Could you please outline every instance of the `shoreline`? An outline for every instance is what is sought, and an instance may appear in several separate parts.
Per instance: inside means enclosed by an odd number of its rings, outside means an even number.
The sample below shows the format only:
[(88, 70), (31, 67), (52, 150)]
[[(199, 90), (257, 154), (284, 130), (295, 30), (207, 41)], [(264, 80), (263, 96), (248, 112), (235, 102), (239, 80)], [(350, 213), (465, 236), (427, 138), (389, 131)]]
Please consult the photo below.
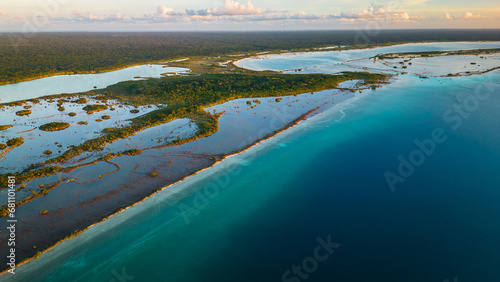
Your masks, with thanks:
[[(294, 51), (279, 53), (270, 53), (252, 56), (240, 59), (232, 62), (232, 64), (239, 68), (247, 70), (256, 71), (271, 71), (267, 69), (263, 69), (251, 68), (242, 64), (237, 64), (240, 62), (246, 60), (250, 60), (273, 59), (278, 57), (283, 58), (289, 58), (306, 54), (315, 53), (329, 53), (347, 51), (371, 50), (379, 48), (412, 45), (436, 44), (457, 43), (500, 43), (500, 41), (486, 41), (445, 41), (413, 42), (406, 42), (390, 44), (386, 45), (382, 44), (378, 46), (367, 47), (363, 48), (341, 49), (340, 48), (329, 50), (300, 51), (292, 52)], [(489, 48), (460, 48), (453, 50), (446, 50), (449, 51), (466, 50), (485, 49)], [(283, 70), (281, 72), (291, 71), (289, 70)]]
[[(134, 200), (131, 204), (117, 208), (111, 213), (103, 217), (89, 225), (85, 225), (80, 229), (76, 230), (62, 239), (56, 240), (47, 247), (33, 255), (22, 259), (16, 266), (17, 267), (30, 263), (43, 254), (49, 253), (57, 247), (74, 238), (97, 225), (105, 222), (109, 219), (121, 215), (130, 208), (139, 205), (163, 192), (166, 193), (170, 191), (169, 188), (181, 185), (188, 187), (193, 185), (199, 177), (204, 177), (204, 174), (217, 173), (213, 169), (218, 166), (222, 166), (235, 157), (241, 155), (248, 153), (254, 153), (254, 149), (258, 152), (263, 149), (267, 148), (268, 145), (261, 146), (264, 144), (271, 144), (276, 141), (279, 136), (286, 136), (292, 133), (294, 128), (299, 129), (298, 125), (313, 121), (317, 118), (323, 117), (327, 117), (328, 114), (340, 111), (347, 105), (363, 97), (361, 94), (335, 104), (341, 107), (331, 107), (323, 109), (326, 104), (322, 104), (302, 114), (274, 131), (235, 151), (224, 154), (222, 158), (217, 160), (210, 165), (202, 168), (191, 173), (187, 172), (185, 176), (171, 183), (166, 184), (157, 189), (148, 193), (144, 193), (142, 197), (138, 200)], [(2, 280), (8, 269), (7, 267), (0, 272), (0, 281)], [(174, 190), (174, 195), (185, 189)], [(390, 80), (387, 85), (391, 85), (394, 81)]]
[[(298, 117), (272, 132), (256, 140), (236, 151), (229, 152), (223, 155), (222, 159), (218, 159), (210, 165), (191, 173), (186, 171), (187, 174), (181, 179), (165, 185), (149, 193), (147, 192), (143, 192), (144, 196), (139, 200), (132, 203), (132, 204), (117, 208), (117, 209), (107, 216), (104, 216), (97, 221), (79, 230), (52, 244), (48, 247), (34, 255), (24, 259), (15, 267), (18, 267), (34, 261), (33, 259), (38, 257), (43, 254), (48, 253), (56, 247), (76, 237), (89, 229), (93, 231), (93, 226), (107, 221), (107, 219), (114, 218), (130, 208), (144, 202), (148, 199), (153, 197), (163, 191), (167, 190), (173, 186), (183, 184), (188, 186), (194, 183), (185, 183), (189, 180), (192, 180), (195, 175), (201, 174), (206, 171), (213, 171), (213, 168), (220, 164), (228, 161), (233, 157), (244, 153), (258, 147), (259, 144), (273, 140), (286, 132), (290, 132), (291, 129), (305, 121), (313, 119), (315, 117), (322, 116), (331, 110), (337, 108), (331, 108), (321, 111), (319, 110), (325, 105), (321, 105), (304, 113)], [(0, 274), (3, 276), (8, 269), (4, 269)], [(320, 111), (318, 114), (312, 114), (316, 111)], [(341, 102), (340, 105), (344, 105), (345, 102)], [(0, 276), (0, 281), (4, 278)], [(388, 84), (393, 84), (393, 81)]]
[[(210, 171), (218, 165), (225, 163), (233, 157), (243, 154), (248, 151), (257, 147), (261, 144), (275, 139), (279, 135), (284, 133), (298, 125), (303, 121), (309, 120), (314, 117), (321, 115), (335, 108), (326, 109), (316, 114), (313, 113), (319, 110), (325, 105), (321, 105), (309, 111), (308, 111), (297, 118), (289, 122), (284, 126), (256, 140), (250, 144), (236, 151), (228, 153), (221, 159), (208, 166), (194, 172), (186, 175), (181, 179), (163, 186), (150, 193), (143, 196), (140, 200), (136, 201), (129, 205), (121, 207), (107, 216), (104, 216), (99, 220), (68, 235), (64, 238), (53, 243), (51, 243), (49, 247), (41, 251), (38, 251), (35, 255), (24, 258), (15, 266), (17, 268), (30, 262), (32, 262), (41, 255), (51, 251), (56, 247), (74, 238), (95, 226), (105, 222), (109, 219), (113, 218), (127, 210), (140, 204), (173, 186), (180, 185), (181, 183), (188, 186), (193, 185), (193, 183), (187, 183), (187, 181), (203, 172)], [(9, 268), (5, 268), (0, 273), (0, 280), (3, 279), (2, 275), (6, 275)]]
[[(354, 48), (350, 49), (340, 49), (322, 50), (318, 49), (306, 51), (296, 50), (298, 51), (280, 52), (283, 50), (275, 50), (260, 52), (251, 51), (247, 52), (249, 56), (232, 62), (233, 64), (239, 61), (250, 58), (254, 58), (262, 56), (282, 55), (291, 54), (291, 56), (307, 53), (330, 52), (334, 52), (352, 50), (362, 50), (393, 46), (411, 44), (447, 43), (458, 43), (475, 42), (479, 43), (484, 42), (499, 42), (497, 41), (491, 41), (479, 40), (477, 41), (439, 41), (417, 42), (408, 42), (380, 43), (378, 46)], [(64, 75), (74, 75), (97, 74), (107, 73), (132, 67), (151, 64), (164, 65), (171, 63), (179, 62), (191, 59), (192, 58), (185, 58), (178, 59), (169, 59), (153, 61), (147, 61), (116, 67), (109, 68), (95, 72), (62, 72), (34, 78), (29, 78), (21, 79), (15, 82), (0, 82), (0, 86), (7, 85), (11, 85), (23, 82), (32, 81), (39, 79)], [(241, 53), (237, 54), (227, 54), (224, 56), (231, 56), (240, 55)], [(356, 44), (351, 46), (356, 47)], [(322, 47), (314, 47), (317, 48), (324, 48)], [(330, 45), (325, 47), (331, 47)], [(251, 54), (255, 53), (255, 56)]]

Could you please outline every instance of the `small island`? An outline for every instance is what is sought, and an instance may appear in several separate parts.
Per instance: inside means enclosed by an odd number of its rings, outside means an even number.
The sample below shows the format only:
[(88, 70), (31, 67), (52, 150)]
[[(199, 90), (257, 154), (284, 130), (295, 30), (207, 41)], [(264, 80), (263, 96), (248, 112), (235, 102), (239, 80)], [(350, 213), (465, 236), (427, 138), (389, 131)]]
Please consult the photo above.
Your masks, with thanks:
[(69, 123), (61, 122), (50, 122), (52, 123), (45, 124), (39, 127), (40, 130), (47, 131), (58, 131), (63, 130), (69, 127), (70, 125)]

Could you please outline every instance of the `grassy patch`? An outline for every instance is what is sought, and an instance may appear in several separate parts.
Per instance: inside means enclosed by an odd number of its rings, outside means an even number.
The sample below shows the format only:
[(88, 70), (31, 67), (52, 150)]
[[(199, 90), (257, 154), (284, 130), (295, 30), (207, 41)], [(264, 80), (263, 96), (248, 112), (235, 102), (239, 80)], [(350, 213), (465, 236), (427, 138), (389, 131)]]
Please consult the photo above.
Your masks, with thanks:
[(6, 130), (7, 129), (13, 127), (13, 125), (0, 125), (0, 131)]
[(33, 112), (30, 110), (19, 110), (21, 111), (17, 111), (16, 114), (16, 115), (21, 116), (23, 116), (31, 114)]
[(102, 111), (108, 109), (108, 106), (104, 105), (88, 105), (84, 107), (83, 110), (86, 111), (87, 114), (93, 114), (91, 113)]
[(52, 123), (45, 124), (40, 126), (39, 129), (45, 131), (58, 131), (63, 130), (69, 127), (70, 125), (69, 123), (61, 122), (50, 122)]
[(13, 148), (15, 147), (22, 146), (20, 145), (24, 144), (24, 138), (22, 137), (17, 137), (19, 138), (14, 138), (7, 141), (6, 145)]
[(79, 104), (85, 104), (87, 103), (87, 99), (83, 97), (80, 98), (75, 101), (75, 102)]

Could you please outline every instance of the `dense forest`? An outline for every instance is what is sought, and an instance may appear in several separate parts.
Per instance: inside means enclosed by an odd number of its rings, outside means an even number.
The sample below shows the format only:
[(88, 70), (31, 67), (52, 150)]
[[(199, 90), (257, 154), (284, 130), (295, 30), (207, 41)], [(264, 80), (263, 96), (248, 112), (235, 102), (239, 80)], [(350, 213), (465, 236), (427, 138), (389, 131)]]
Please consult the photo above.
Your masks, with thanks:
[[(348, 31), (255, 32), (181, 32), (161, 33), (44, 33), (30, 34), (29, 38), (21, 33), (0, 33), (0, 84), (11, 83), (58, 74), (85, 73), (101, 72), (136, 64), (203, 55), (204, 56), (235, 54), (242, 52), (254, 52), (284, 50), (295, 50), (336, 45), (350, 45), (369, 46), (404, 42), (500, 40), (500, 32), (496, 30), (387, 30), (378, 32)], [(377, 35), (373, 37), (366, 36), (373, 33)]]

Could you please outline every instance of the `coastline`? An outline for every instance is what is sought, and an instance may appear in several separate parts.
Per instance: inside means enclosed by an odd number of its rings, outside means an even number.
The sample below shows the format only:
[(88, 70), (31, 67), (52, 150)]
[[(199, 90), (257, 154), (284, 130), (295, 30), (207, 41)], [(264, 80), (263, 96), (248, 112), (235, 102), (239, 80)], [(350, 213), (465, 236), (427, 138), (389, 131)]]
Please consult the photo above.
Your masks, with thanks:
[[(445, 41), (413, 42), (402, 42), (384, 45), (384, 44), (369, 47), (365, 47), (355, 48), (357, 47), (346, 49), (342, 49), (322, 50), (289, 52), (279, 53), (270, 53), (259, 55), (252, 56), (240, 59), (232, 62), (235, 66), (240, 68), (255, 71), (266, 71), (266, 69), (262, 69), (250, 67), (243, 64), (244, 61), (249, 60), (276, 59), (274, 58), (290, 58), (307, 54), (332, 53), (336, 53), (350, 51), (355, 51), (370, 50), (387, 47), (391, 47), (413, 45), (437, 44), (441, 44), (480, 43), (500, 43), (500, 41), (486, 41)], [(482, 48), (456, 48), (456, 50), (469, 50), (480, 49)], [(288, 70), (281, 70), (284, 71), (289, 71), (294, 69), (290, 69)]]
[[(227, 163), (234, 157), (248, 153), (254, 153), (254, 150), (261, 150), (265, 148), (273, 142), (280, 136), (287, 133), (293, 128), (295, 128), (304, 121), (309, 121), (312, 117), (317, 117), (337, 108), (334, 107), (318, 112), (323, 105), (321, 105), (303, 114), (294, 120), (289, 122), (284, 126), (244, 147), (237, 151), (231, 152), (227, 154), (221, 159), (216, 161), (210, 165), (186, 175), (182, 178), (174, 182), (166, 184), (150, 193), (143, 195), (140, 199), (135, 201), (131, 204), (119, 208), (110, 214), (89, 225), (84, 226), (62, 239), (49, 243), (49, 247), (30, 256), (23, 258), (16, 266), (16, 268), (35, 261), (35, 259), (44, 254), (49, 254), (58, 246), (62, 247), (66, 244), (70, 244), (71, 239), (78, 237), (83, 233), (94, 228), (98, 225), (105, 222), (109, 219), (117, 217), (118, 215), (127, 216), (123, 213), (133, 207), (139, 206), (158, 194), (180, 185), (191, 186), (204, 177), (207, 177), (216, 172), (219, 165), (223, 169), (223, 165)], [(0, 273), (0, 281), (3, 280), (3, 275), (7, 275), (7, 269), (3, 269)]]
[[(197, 178), (194, 176), (201, 174), (209, 174), (208, 171), (215, 172), (214, 169), (224, 163), (236, 156), (254, 150), (262, 149), (259, 145), (265, 143), (270, 143), (280, 136), (290, 132), (293, 128), (297, 128), (296, 126), (304, 123), (301, 121), (308, 121), (316, 117), (322, 116), (331, 110), (336, 108), (331, 108), (323, 111), (318, 114), (311, 114), (320, 109), (320, 107), (316, 107), (290, 122), (271, 134), (266, 135), (243, 148), (238, 151), (227, 153), (221, 160), (217, 160), (212, 164), (185, 176), (183, 178), (163, 186), (149, 193), (147, 193), (138, 201), (136, 201), (129, 205), (120, 207), (109, 215), (104, 217), (88, 226), (56, 242), (49, 247), (38, 253), (34, 256), (28, 257), (17, 265), (20, 266), (35, 261), (33, 259), (38, 257), (39, 255), (47, 253), (47, 255), (58, 246), (62, 247), (69, 243), (64, 244), (64, 242), (71, 242), (71, 239), (87, 231), (96, 229), (95, 225), (106, 222), (109, 219), (118, 217), (118, 215), (122, 214), (126, 215), (125, 211), (130, 211), (130, 208), (145, 202), (156, 195), (173, 187), (183, 184), (187, 186), (192, 185)], [(0, 273), (5, 275), (5, 270)]]

